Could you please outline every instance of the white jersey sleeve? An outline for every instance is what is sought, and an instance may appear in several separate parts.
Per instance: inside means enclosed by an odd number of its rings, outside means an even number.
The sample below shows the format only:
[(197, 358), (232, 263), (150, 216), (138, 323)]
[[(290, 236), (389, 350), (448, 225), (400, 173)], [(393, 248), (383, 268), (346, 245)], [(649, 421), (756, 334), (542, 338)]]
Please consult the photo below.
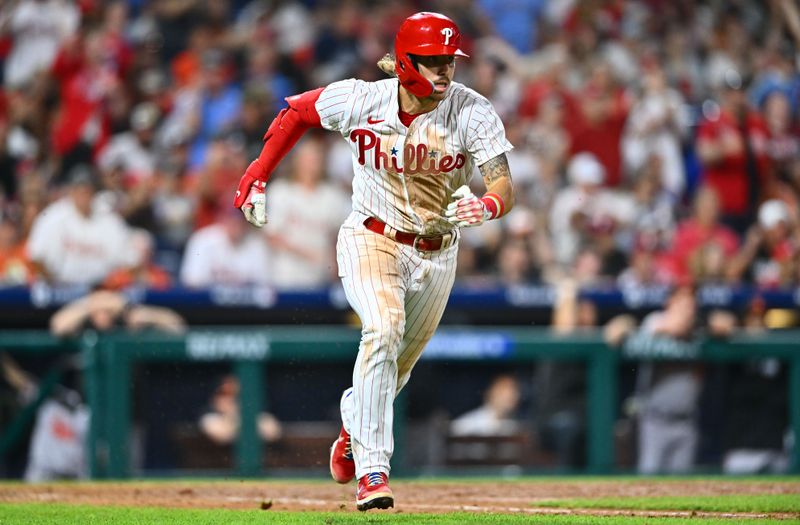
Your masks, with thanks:
[(41, 263), (43, 263), (51, 257), (55, 243), (53, 239), (58, 237), (53, 233), (60, 230), (59, 226), (63, 221), (65, 215), (63, 210), (64, 206), (64, 202), (57, 202), (50, 205), (41, 213), (36, 218), (33, 223), (30, 234), (27, 241), (27, 251), (31, 260)]
[(503, 123), (491, 104), (486, 98), (478, 95), (471, 99), (471, 103), (461, 113), (463, 119), (460, 127), (465, 133), (464, 143), (468, 152), (474, 160), (475, 165), (479, 166), (497, 156), (510, 151), (513, 147), (506, 137)]
[(353, 105), (353, 99), (355, 98), (358, 84), (363, 81), (353, 79), (349, 79), (341, 81), (335, 82), (327, 86), (321, 93), (315, 104), (316, 109), (323, 127), (328, 130), (346, 133), (349, 127), (347, 124), (351, 117)]

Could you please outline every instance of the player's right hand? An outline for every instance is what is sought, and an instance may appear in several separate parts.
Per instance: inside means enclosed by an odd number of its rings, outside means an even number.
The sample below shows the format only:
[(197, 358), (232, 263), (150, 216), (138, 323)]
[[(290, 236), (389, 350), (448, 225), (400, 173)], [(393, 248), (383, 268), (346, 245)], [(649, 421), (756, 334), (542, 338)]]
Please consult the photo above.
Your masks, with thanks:
[(257, 158), (249, 166), (240, 180), (234, 200), (234, 206), (242, 210), (246, 220), (250, 223), (259, 228), (263, 226), (267, 223), (265, 196), (265, 188), (266, 182), (263, 178), (263, 170)]
[(489, 214), (483, 202), (474, 195), (467, 185), (463, 185), (452, 194), (452, 198), (457, 199), (448, 205), (445, 214), (448, 221), (459, 227), (470, 227), (479, 225), (488, 220)]

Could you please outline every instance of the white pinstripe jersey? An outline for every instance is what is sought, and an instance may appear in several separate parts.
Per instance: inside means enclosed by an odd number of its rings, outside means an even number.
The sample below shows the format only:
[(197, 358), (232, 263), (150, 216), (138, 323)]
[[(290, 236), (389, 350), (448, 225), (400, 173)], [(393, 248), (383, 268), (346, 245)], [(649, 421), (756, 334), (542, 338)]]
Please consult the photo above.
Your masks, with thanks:
[(315, 105), (324, 128), (340, 132), (352, 149), (354, 173), (352, 206), (355, 213), (378, 218), (398, 230), (426, 234), (439, 234), (453, 229), (453, 225), (445, 220), (444, 213), (454, 191), (468, 181), (474, 167), (512, 149), (506, 138), (502, 122), (487, 99), (460, 83), (452, 82), (445, 97), (434, 110), (416, 117), (408, 128), (399, 119), (398, 79), (393, 78), (375, 82), (350, 79), (333, 83), (324, 89)]

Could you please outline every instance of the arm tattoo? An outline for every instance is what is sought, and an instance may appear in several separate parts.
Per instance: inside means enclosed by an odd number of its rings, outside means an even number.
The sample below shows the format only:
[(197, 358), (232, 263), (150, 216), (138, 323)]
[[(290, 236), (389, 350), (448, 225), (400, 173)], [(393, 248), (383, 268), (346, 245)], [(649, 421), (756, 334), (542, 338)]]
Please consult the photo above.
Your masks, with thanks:
[(484, 179), (485, 184), (487, 188), (502, 178), (509, 178), (511, 177), (506, 154), (502, 153), (479, 166), (479, 169)]

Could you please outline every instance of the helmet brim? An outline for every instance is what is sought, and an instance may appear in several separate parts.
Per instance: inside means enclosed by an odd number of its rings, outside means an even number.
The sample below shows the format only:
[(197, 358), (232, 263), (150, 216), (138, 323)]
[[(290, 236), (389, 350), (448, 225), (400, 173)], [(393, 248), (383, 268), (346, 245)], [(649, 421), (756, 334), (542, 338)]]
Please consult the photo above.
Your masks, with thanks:
[(433, 56), (448, 55), (469, 58), (469, 55), (465, 53), (460, 49), (454, 46), (434, 45), (421, 45), (408, 50), (408, 53), (412, 55), (423, 56)]

